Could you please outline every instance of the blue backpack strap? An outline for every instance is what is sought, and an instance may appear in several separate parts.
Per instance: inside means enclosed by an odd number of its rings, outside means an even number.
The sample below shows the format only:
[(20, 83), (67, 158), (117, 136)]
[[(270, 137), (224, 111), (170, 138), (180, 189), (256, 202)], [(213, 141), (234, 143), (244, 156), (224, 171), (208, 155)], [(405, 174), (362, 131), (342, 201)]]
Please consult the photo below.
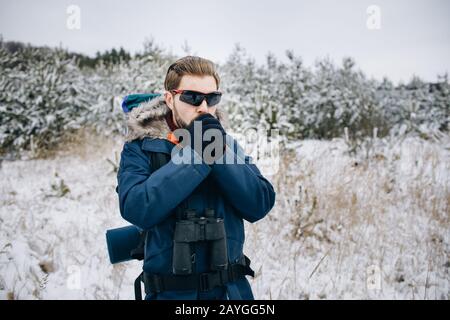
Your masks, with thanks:
[(153, 172), (154, 172), (166, 164), (170, 161), (170, 155), (165, 153), (159, 152), (150, 152), (152, 171)]
[[(154, 172), (163, 166), (168, 163), (170, 155), (164, 154), (166, 153), (161, 153), (151, 152), (150, 155), (151, 159), (152, 173)], [(144, 256), (145, 244), (147, 232), (146, 230), (142, 230), (141, 232), (139, 246), (134, 249), (131, 251), (131, 255), (133, 259), (142, 260), (144, 259)]]
[[(152, 169), (152, 173), (156, 171), (166, 164), (170, 161), (170, 155), (163, 153), (154, 152), (150, 152), (151, 164)], [(144, 260), (145, 244), (147, 233), (146, 229), (141, 232), (141, 240), (138, 247), (134, 249), (131, 253), (134, 259)], [(143, 272), (135, 280), (134, 284), (135, 294), (135, 300), (142, 300), (141, 285), (141, 281), (143, 281)]]

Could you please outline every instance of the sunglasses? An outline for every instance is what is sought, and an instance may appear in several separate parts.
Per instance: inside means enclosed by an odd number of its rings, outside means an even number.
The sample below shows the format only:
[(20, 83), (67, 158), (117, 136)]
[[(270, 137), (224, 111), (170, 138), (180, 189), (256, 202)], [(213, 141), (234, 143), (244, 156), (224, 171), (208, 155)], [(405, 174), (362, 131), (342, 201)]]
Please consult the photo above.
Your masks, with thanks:
[(211, 107), (218, 104), (220, 102), (222, 94), (221, 92), (217, 91), (212, 92), (207, 94), (195, 91), (189, 90), (181, 90), (173, 89), (175, 90), (170, 90), (171, 93), (177, 94), (181, 94), (180, 96), (180, 100), (184, 102), (194, 106), (198, 106), (206, 99), (208, 107)]

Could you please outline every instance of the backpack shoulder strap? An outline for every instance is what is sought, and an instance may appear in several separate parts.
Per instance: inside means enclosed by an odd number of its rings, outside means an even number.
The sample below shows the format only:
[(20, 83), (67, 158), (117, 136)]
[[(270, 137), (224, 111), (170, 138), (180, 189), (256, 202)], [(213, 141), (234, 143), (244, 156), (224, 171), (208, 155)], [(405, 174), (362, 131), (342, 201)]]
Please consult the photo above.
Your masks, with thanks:
[[(166, 164), (167, 164), (170, 159), (170, 155), (163, 153), (152, 152), (150, 153), (151, 161), (151, 167), (152, 173), (154, 172)], [(140, 233), (140, 240), (138, 246), (134, 249), (132, 250), (130, 254), (133, 259), (142, 260), (144, 259), (144, 251), (145, 243), (147, 232), (146, 230), (142, 230)]]
[[(156, 171), (163, 166), (169, 162), (171, 157), (170, 154), (163, 153), (159, 152), (150, 152), (151, 165), (152, 169), (152, 173)], [(183, 215), (183, 213), (187, 207), (187, 200), (183, 200), (180, 205), (178, 205), (176, 209), (176, 213), (177, 219), (181, 219)]]
[[(151, 165), (151, 169), (152, 173), (154, 172), (166, 164), (170, 161), (170, 155), (164, 153), (156, 152), (150, 152)], [(117, 184), (115, 190), (117, 194), (119, 193), (118, 189), (118, 185)]]
[(170, 161), (170, 155), (164, 153), (158, 152), (150, 152), (151, 165), (152, 173), (154, 172), (166, 164)]

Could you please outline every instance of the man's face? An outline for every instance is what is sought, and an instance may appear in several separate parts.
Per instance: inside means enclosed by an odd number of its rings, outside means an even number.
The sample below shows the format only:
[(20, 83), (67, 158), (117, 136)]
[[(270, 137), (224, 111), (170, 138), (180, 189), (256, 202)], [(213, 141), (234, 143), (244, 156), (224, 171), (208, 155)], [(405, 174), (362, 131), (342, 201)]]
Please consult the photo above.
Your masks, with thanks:
[[(207, 106), (206, 98), (200, 106), (194, 106), (179, 100), (180, 94), (173, 95), (167, 91), (165, 94), (165, 102), (172, 111), (174, 123), (180, 128), (185, 128), (198, 116), (204, 113), (209, 113), (214, 116), (216, 116), (216, 111), (217, 105), (210, 107)], [(207, 76), (199, 77), (201, 76), (184, 75), (180, 81), (179, 90), (191, 90), (205, 93), (209, 93), (217, 90), (216, 82), (213, 76)]]

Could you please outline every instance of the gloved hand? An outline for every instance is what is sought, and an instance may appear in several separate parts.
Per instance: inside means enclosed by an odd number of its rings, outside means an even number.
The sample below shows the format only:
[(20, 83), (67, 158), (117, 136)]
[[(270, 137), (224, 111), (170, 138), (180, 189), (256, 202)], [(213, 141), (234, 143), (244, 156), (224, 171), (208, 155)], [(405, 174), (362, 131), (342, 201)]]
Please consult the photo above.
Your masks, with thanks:
[[(223, 150), (216, 155), (215, 149), (211, 155), (214, 161), (221, 157), (224, 151), (225, 151), (226, 133), (224, 129), (218, 119), (208, 113), (204, 113), (194, 119), (186, 129), (188, 130), (191, 138), (191, 148), (194, 149), (203, 159), (203, 153), (206, 147), (213, 142), (214, 142), (215, 136), (212, 137), (211, 140), (207, 141), (203, 139), (203, 136), (207, 130), (212, 129), (218, 129), (222, 134), (221, 138), (223, 139), (222, 142)], [(199, 132), (194, 132), (194, 122), (201, 122), (201, 137)], [(201, 139), (201, 150), (195, 150), (195, 139)], [(206, 156), (210, 155), (210, 152), (206, 152)]]

